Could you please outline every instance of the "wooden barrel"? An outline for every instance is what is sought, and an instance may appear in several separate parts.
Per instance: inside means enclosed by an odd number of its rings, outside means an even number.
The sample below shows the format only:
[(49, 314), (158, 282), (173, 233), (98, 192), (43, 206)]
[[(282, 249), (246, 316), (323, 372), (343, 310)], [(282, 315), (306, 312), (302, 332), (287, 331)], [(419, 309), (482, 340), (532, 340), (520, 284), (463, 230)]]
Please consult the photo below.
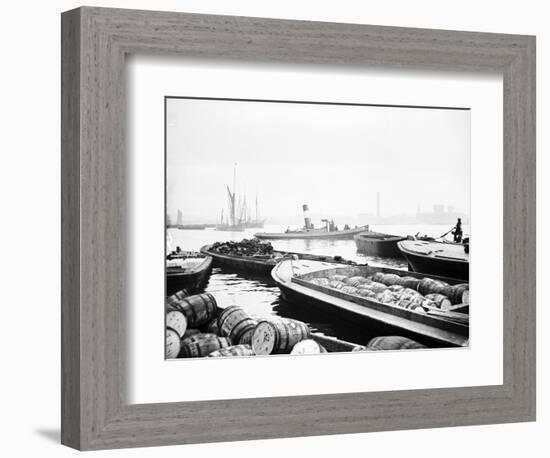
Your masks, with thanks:
[(382, 283), (377, 282), (373, 281), (372, 283), (365, 285), (366, 287), (376, 293), (381, 293), (387, 290), (387, 286)]
[(469, 303), (469, 284), (458, 284), (450, 287), (451, 291), (449, 298), (452, 304), (454, 305), (456, 304)]
[(189, 296), (189, 292), (185, 289), (183, 289), (168, 297), (166, 301), (168, 305), (174, 302), (178, 302), (182, 299), (188, 296)]
[(219, 335), (219, 332), (218, 317), (215, 317), (207, 323), (201, 327), (201, 330), (205, 333), (210, 333), (214, 334)]
[(302, 340), (309, 338), (310, 334), (309, 328), (305, 323), (289, 319), (280, 318), (260, 321), (257, 325), (253, 333), (251, 345), (255, 354), (260, 355), (265, 355), (279, 353), (289, 353), (296, 344)]
[(375, 337), (368, 343), (367, 348), (369, 350), (395, 350), (412, 349), (416, 349), (425, 348), (425, 346), (411, 339), (405, 337), (399, 336), (383, 336), (381, 337)]
[(404, 286), (395, 284), (390, 286), (389, 287), (388, 289), (393, 293), (399, 293), (405, 290)]
[(166, 327), (175, 331), (176, 331), (180, 338), (181, 339), (185, 333), (187, 328), (187, 321), (184, 314), (177, 310), (172, 310), (167, 313), (166, 318)]
[(228, 337), (234, 344), (251, 344), (252, 335), (257, 324), (257, 321), (250, 317), (246, 311), (241, 307), (234, 305), (228, 307), (221, 312), (218, 318), (219, 334), (224, 337)]
[(201, 334), (201, 331), (198, 329), (192, 329), (188, 328), (185, 333), (182, 337), (181, 339), (183, 340), (198, 334)]
[(376, 293), (372, 290), (368, 288), (360, 288), (362, 287), (358, 288), (356, 294), (359, 296), (369, 298), (376, 298), (377, 293)]
[(355, 287), (365, 283), (369, 283), (371, 281), (366, 278), (361, 276), (352, 276), (354, 277), (349, 277), (344, 280), (344, 284), (345, 283), (350, 286)]
[(328, 284), (328, 287), (335, 289), (340, 289), (345, 286), (345, 283), (342, 282), (337, 280), (330, 280)]
[(357, 293), (357, 288), (353, 286), (347, 285), (345, 287), (344, 285), (341, 289), (342, 292), (347, 294), (356, 295)]
[(182, 340), (182, 344), (191, 343), (201, 339), (219, 337), (215, 334), (211, 333), (204, 333), (199, 331), (198, 333), (193, 333), (183, 339)]
[(184, 358), (204, 357), (209, 355), (209, 354), (222, 348), (230, 347), (231, 343), (230, 340), (224, 337), (219, 337), (213, 334), (198, 334), (186, 339), (181, 342), (181, 348), (179, 353), (179, 357)]
[(220, 349), (213, 352), (208, 355), (210, 357), (220, 357), (243, 356), (254, 356), (254, 353), (250, 345), (242, 344), (240, 345), (235, 345)]
[(195, 328), (207, 323), (217, 316), (217, 306), (216, 301), (213, 295), (209, 293), (204, 293), (181, 298), (176, 301), (169, 302), (168, 306), (183, 313), (187, 319), (188, 327)]
[(422, 295), (433, 294), (441, 294), (448, 297), (451, 297), (452, 287), (445, 282), (428, 278), (423, 278), (419, 283), (417, 289)]
[(390, 286), (398, 284), (401, 282), (401, 277), (399, 276), (400, 275), (387, 273), (380, 276), (380, 281), (378, 282), (385, 284), (386, 286)]
[(310, 282), (317, 285), (322, 286), (328, 286), (329, 282), (330, 281), (326, 278), (322, 277), (318, 278), (313, 278)]
[(181, 342), (180, 344), (180, 338), (176, 331), (172, 329), (166, 328), (165, 354), (165, 358), (170, 359), (177, 358), (180, 351)]
[(425, 296), (427, 300), (433, 301), (438, 308), (445, 308), (450, 306), (451, 302), (448, 297), (441, 294), (433, 293), (435, 294), (428, 294)]
[(306, 339), (299, 342), (294, 345), (290, 354), (293, 355), (318, 354), (327, 352), (319, 343), (314, 340), (310, 339)]
[(417, 291), (420, 280), (416, 278), (409, 276), (404, 276), (400, 278), (399, 284), (404, 287), (407, 288)]

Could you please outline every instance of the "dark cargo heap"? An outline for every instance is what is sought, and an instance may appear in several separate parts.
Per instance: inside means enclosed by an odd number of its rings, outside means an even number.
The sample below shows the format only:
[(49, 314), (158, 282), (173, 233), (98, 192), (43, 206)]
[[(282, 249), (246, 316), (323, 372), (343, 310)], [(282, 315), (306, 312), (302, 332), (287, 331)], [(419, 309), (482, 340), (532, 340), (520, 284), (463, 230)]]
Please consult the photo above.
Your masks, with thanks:
[(215, 252), (222, 254), (242, 256), (272, 256), (274, 249), (270, 242), (265, 242), (253, 237), (252, 239), (244, 239), (239, 242), (234, 241), (220, 242), (215, 242), (210, 249)]

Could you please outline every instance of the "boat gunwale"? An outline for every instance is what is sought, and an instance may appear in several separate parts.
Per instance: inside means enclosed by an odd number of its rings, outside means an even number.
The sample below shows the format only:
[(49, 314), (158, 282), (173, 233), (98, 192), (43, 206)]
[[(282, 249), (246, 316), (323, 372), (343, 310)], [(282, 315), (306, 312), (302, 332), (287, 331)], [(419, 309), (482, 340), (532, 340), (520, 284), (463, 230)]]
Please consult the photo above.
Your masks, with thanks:
[[(212, 244), (209, 244), (201, 247), (200, 252), (214, 258), (221, 258), (228, 261), (234, 261), (264, 266), (274, 268), (278, 263), (290, 259), (282, 257), (278, 259), (276, 258), (270, 258), (264, 259), (234, 254), (222, 254), (211, 250)], [(274, 250), (275, 252), (283, 254), (286, 256), (304, 256), (317, 257), (320, 259), (303, 259), (317, 262), (338, 263), (350, 267), (361, 265), (346, 259), (334, 260), (334, 256), (328, 255), (318, 255), (311, 253), (305, 253), (293, 252)], [(344, 264), (346, 263), (354, 263), (352, 264)]]
[(169, 272), (167, 265), (166, 272), (166, 276), (174, 277), (187, 276), (192, 276), (208, 270), (212, 266), (213, 259), (211, 255), (205, 255), (201, 262), (191, 268), (186, 270), (182, 272)]
[(356, 240), (371, 241), (375, 242), (396, 241), (394, 240), (400, 241), (407, 240), (408, 236), (388, 234), (370, 231), (365, 231), (355, 235), (354, 238)]
[(203, 246), (200, 250), (201, 252), (213, 258), (221, 258), (228, 261), (234, 261), (252, 264), (258, 264), (258, 265), (275, 267), (279, 261), (275, 259), (254, 259), (253, 257), (249, 257), (236, 255), (231, 255), (219, 253), (210, 250), (212, 244)]
[[(467, 259), (452, 257), (443, 256), (436, 254), (433, 255), (429, 254), (421, 253), (413, 251), (410, 249), (403, 247), (401, 241), (397, 243), (397, 245), (400, 251), (405, 255), (415, 256), (427, 259), (434, 260), (439, 260), (449, 262), (454, 262), (458, 264), (469, 264), (469, 260)], [(431, 243), (445, 243), (441, 242), (428, 242)]]

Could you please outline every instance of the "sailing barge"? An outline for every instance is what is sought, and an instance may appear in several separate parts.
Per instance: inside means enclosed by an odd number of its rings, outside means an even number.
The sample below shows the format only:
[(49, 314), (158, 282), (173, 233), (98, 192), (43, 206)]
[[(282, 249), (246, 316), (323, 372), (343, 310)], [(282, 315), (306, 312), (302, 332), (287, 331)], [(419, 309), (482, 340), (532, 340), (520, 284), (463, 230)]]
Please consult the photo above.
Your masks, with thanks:
[(260, 219), (258, 207), (258, 197), (256, 193), (255, 208), (255, 218), (253, 219), (247, 203), (246, 195), (243, 193), (238, 194), (237, 191), (236, 164), (233, 171), (233, 190), (226, 184), (227, 194), (228, 215), (225, 220), (223, 208), (221, 212), (220, 224), (215, 226), (215, 230), (233, 232), (241, 232), (246, 229), (255, 228), (264, 228), (265, 219)]
[[(336, 318), (357, 326), (367, 326), (378, 335), (398, 335), (407, 337), (431, 347), (467, 346), (469, 342), (469, 319), (469, 306), (462, 301), (468, 301), (468, 285), (460, 284), (460, 280), (392, 269), (367, 266), (338, 266), (324, 262), (288, 260), (280, 263), (272, 270), (272, 276), (279, 287), (283, 298), (292, 304), (304, 307), (316, 313), (330, 314)], [(405, 302), (394, 303), (389, 299), (397, 288), (375, 282), (380, 289), (378, 294), (366, 291), (358, 293), (360, 289), (350, 285), (362, 278), (366, 281), (376, 273), (390, 275), (400, 283), (412, 285), (441, 286), (445, 285), (453, 299), (453, 305), (442, 308), (434, 307), (430, 301), (423, 297), (416, 305), (412, 296), (409, 304), (405, 307)], [(355, 279), (348, 284), (340, 285), (329, 278)]]

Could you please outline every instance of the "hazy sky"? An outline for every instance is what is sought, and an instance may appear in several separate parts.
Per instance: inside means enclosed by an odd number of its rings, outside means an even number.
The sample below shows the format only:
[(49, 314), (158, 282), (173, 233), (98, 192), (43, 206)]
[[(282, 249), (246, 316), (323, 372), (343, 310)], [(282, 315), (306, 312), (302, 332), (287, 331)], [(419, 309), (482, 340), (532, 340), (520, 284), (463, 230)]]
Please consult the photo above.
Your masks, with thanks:
[(381, 216), (403, 213), (415, 213), (419, 204), (424, 212), (431, 210), (433, 204), (453, 205), (456, 210), (469, 214), (470, 186), (470, 111), (464, 110), (356, 106), (314, 105), (292, 103), (175, 99), (167, 100), (167, 212), (174, 215), (179, 207), (187, 219), (210, 220), (219, 219), (221, 209), (226, 207), (226, 184), (232, 186), (233, 166), (237, 162), (238, 191), (245, 190), (251, 204), (258, 192), (262, 216), (301, 214), (301, 204), (308, 203), (312, 212), (339, 214), (376, 213), (376, 192), (381, 192)]

